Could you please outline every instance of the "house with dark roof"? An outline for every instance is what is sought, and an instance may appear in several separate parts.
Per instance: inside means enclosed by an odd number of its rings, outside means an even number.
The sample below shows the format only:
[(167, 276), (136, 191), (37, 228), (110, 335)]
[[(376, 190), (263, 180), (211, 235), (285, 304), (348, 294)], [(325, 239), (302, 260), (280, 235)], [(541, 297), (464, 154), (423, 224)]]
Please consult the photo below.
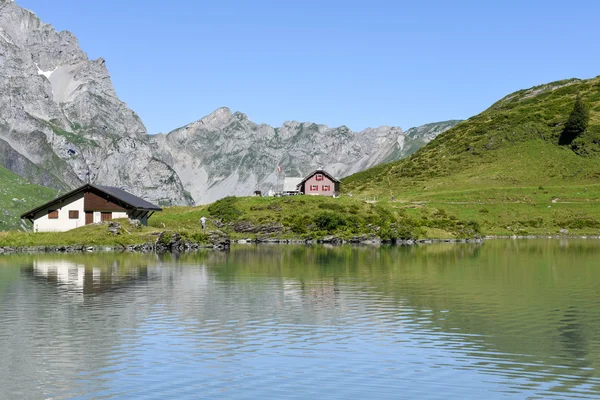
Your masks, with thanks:
[(306, 176), (301, 182), (297, 184), (297, 188), (300, 193), (308, 195), (333, 196), (337, 196), (340, 191), (340, 186), (341, 182), (326, 171), (322, 169), (317, 169)]
[(26, 219), (32, 222), (34, 232), (54, 232), (67, 231), (82, 226), (99, 222), (109, 221), (113, 219), (122, 218), (138, 219), (142, 224), (147, 225), (148, 219), (155, 211), (163, 211), (160, 207), (120, 189), (115, 187), (86, 184), (72, 191), (23, 214), (20, 219)]

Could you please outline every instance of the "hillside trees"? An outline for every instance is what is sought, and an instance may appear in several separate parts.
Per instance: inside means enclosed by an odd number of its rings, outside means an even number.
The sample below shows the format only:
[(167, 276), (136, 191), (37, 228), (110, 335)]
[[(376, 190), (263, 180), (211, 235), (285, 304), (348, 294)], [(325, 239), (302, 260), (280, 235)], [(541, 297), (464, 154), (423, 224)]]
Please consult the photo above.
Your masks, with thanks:
[(559, 139), (559, 145), (569, 145), (579, 136), (586, 131), (589, 120), (589, 111), (581, 96), (577, 96), (573, 109), (567, 121)]

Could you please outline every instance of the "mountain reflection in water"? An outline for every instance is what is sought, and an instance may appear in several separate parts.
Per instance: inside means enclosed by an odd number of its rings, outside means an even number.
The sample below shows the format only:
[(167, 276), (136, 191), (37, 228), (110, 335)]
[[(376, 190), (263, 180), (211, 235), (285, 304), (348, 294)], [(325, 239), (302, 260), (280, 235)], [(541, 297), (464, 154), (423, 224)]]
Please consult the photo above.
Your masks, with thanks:
[(598, 398), (600, 394), (600, 263), (600, 242), (582, 240), (554, 241), (488, 241), (482, 245), (444, 244), (413, 247), (236, 246), (228, 252), (203, 252), (179, 255), (103, 254), (0, 256), (0, 398), (144, 397), (185, 398), (329, 397), (412, 398), (482, 398), (567, 397)]

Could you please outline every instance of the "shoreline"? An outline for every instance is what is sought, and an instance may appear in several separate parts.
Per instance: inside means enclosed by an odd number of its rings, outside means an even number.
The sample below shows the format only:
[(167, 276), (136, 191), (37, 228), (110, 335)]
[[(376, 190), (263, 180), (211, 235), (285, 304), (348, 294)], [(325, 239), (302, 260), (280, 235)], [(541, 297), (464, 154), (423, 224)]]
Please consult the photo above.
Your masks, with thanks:
[(327, 237), (320, 239), (227, 239), (214, 243), (199, 243), (182, 240), (176, 237), (168, 243), (158, 241), (154, 243), (150, 242), (128, 245), (92, 245), (76, 244), (72, 245), (30, 246), (0, 246), (0, 255), (21, 254), (82, 253), (119, 252), (124, 253), (145, 253), (188, 252), (200, 250), (217, 250), (224, 251), (229, 249), (232, 244), (239, 245), (252, 245), (271, 244), (285, 245), (289, 244), (310, 245), (333, 245), (378, 246), (382, 245), (401, 246), (410, 246), (445, 243), (460, 244), (481, 244), (488, 240), (559, 239), (600, 239), (600, 235), (526, 235), (498, 236), (491, 235), (480, 238), (455, 239), (383, 240), (379, 238), (359, 239), (342, 239), (338, 237)]

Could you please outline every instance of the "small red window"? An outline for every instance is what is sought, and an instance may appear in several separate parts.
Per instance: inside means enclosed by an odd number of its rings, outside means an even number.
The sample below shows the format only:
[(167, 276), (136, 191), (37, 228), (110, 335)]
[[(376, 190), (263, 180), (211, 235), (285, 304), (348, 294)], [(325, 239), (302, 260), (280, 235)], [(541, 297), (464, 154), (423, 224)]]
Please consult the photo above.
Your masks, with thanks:
[(316, 176), (316, 180), (318, 181), (322, 181), (323, 179), (323, 175), (321, 174), (317, 174)]
[(330, 185), (322, 185), (322, 191), (330, 191)]
[(313, 191), (317, 191), (318, 189), (318, 185), (310, 185), (310, 190)]
[(58, 210), (49, 210), (48, 213), (48, 219), (58, 219), (59, 217)]

